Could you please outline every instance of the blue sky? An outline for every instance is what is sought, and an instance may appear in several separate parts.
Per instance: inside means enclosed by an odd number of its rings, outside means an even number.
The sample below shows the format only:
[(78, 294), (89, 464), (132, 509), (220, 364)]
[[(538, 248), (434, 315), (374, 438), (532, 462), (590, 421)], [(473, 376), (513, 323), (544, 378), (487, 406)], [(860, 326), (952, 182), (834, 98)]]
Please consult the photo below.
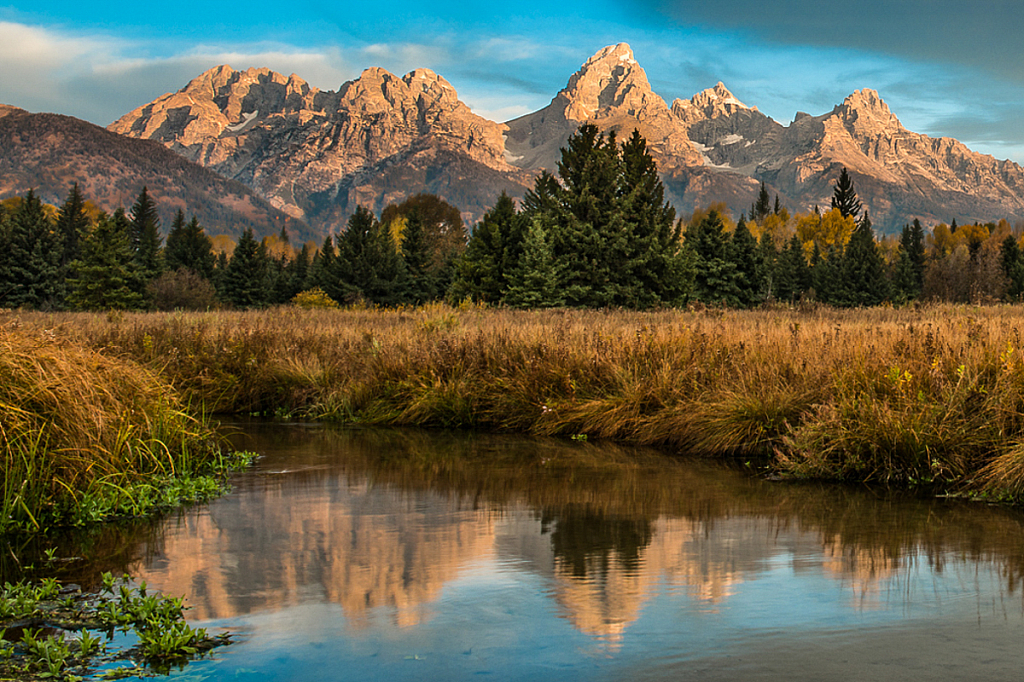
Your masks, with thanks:
[(0, 102), (29, 109), (74, 115), (104, 125), (136, 107), (179, 87), (206, 69), (225, 62), (235, 68), (264, 65), (287, 74), (296, 73), (318, 88), (334, 89), (372, 65), (400, 74), (425, 66), (449, 79), (472, 110), (494, 120), (504, 121), (543, 107), (587, 58), (605, 45), (628, 41), (656, 91), (669, 103), (723, 81), (739, 98), (785, 124), (799, 111), (823, 114), (858, 88), (875, 88), (908, 129), (932, 135), (956, 137), (978, 151), (1024, 163), (1024, 62), (1018, 54), (1018, 33), (1024, 22), (1024, 4), (1017, 0), (861, 0), (855, 3), (823, 3), (818, 0), (728, 0), (522, 1), (517, 3), (407, 2), (336, 2), (329, 0), (203, 2), (196, 0), (112, 1), (18, 0), (6, 5), (0, 0)]

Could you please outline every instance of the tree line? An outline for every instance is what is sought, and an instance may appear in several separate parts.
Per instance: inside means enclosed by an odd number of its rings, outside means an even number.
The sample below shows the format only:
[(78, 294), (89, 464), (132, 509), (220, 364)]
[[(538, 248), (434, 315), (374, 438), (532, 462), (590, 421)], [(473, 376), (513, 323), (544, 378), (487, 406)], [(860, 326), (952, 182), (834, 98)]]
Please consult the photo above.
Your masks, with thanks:
[(721, 204), (677, 220), (643, 137), (636, 130), (625, 143), (586, 124), (569, 139), (557, 167), (557, 176), (542, 171), (519, 205), (504, 193), (468, 235), (458, 209), (433, 194), (419, 194), (385, 208), (379, 217), (359, 207), (339, 234), (326, 236), (322, 243), (292, 247), (286, 231), (257, 240), (251, 229), (218, 250), (196, 219), (179, 210), (164, 240), (154, 200), (144, 187), (130, 210), (96, 211), (74, 186), (60, 208), (46, 207), (34, 193), (0, 202), (0, 307), (48, 309), (200, 309), (216, 306), (254, 308), (302, 300), (329, 305), (362, 302), (383, 306), (466, 300), (522, 308), (567, 306), (645, 308), (691, 304), (751, 307), (774, 301), (814, 300), (842, 307), (908, 302), (919, 298), (970, 302), (1024, 297), (1024, 252), (1020, 247), (1020, 230), (1006, 223), (936, 225), (929, 233), (917, 220), (905, 226), (899, 238), (877, 238), (845, 168), (835, 183), (830, 209), (792, 215), (761, 186), (757, 199), (736, 223)]

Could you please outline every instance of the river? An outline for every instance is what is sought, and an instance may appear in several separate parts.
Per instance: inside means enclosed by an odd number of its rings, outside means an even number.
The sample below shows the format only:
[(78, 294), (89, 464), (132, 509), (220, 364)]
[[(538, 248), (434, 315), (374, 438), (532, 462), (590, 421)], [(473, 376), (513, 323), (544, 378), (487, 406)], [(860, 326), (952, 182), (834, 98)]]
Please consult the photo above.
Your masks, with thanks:
[(236, 475), (230, 495), (159, 521), (68, 540), (61, 553), (91, 557), (77, 572), (83, 582), (103, 570), (125, 570), (165, 593), (187, 596), (189, 619), (211, 629), (237, 632), (235, 643), (174, 674), (188, 680), (631, 680), (1020, 680), (1024, 657), (1024, 513), (999, 507), (808, 483), (774, 483), (725, 465), (617, 445), (476, 434), (335, 428), (324, 424), (239, 424), (236, 441), (263, 454), (252, 470)]

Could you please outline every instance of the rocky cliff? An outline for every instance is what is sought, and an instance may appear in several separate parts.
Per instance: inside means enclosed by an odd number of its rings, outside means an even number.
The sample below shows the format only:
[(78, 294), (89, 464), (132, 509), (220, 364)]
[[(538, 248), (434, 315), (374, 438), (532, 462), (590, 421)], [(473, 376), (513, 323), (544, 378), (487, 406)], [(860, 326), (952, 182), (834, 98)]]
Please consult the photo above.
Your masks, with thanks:
[(843, 166), (849, 169), (859, 195), (876, 225), (891, 230), (917, 217), (928, 225), (955, 218), (960, 222), (1024, 217), (1024, 170), (1016, 164), (974, 152), (952, 138), (933, 138), (907, 130), (874, 90), (855, 91), (829, 113), (815, 117), (799, 112), (790, 126), (783, 126), (753, 110), (739, 110), (691, 122), (688, 132), (692, 140), (702, 148), (707, 164), (722, 172), (743, 174), (764, 181), (787, 199), (791, 209), (806, 210), (815, 205), (829, 206), (833, 182)]
[(332, 229), (360, 204), (376, 210), (418, 191), (433, 191), (460, 207), (470, 218), (480, 216), (504, 189), (521, 195), (531, 176), (507, 163), (503, 138), (505, 127), (473, 114), (444, 78), (427, 69), (418, 69), (400, 78), (380, 68), (371, 68), (336, 92), (314, 89), (295, 75), (287, 77), (265, 69), (234, 70), (222, 65), (199, 76), (177, 93), (168, 94), (122, 117), (109, 128), (122, 135), (156, 140), (213, 171), (247, 184), (281, 210), (324, 229)]

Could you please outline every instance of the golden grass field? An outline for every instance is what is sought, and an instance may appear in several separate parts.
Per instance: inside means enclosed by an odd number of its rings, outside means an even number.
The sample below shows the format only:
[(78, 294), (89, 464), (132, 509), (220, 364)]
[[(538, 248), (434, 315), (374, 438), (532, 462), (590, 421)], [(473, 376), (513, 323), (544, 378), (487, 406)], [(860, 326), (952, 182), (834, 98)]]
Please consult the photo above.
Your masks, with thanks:
[(261, 413), (369, 424), (409, 424), (621, 440), (714, 456), (763, 457), (779, 473), (804, 477), (930, 486), (1018, 501), (1024, 492), (1024, 308), (1012, 306), (962, 307), (945, 305), (841, 311), (829, 308), (636, 312), (624, 311), (524, 311), (436, 305), (404, 310), (306, 310), (290, 307), (251, 312), (70, 314), (0, 313), (0, 325), (8, 334), (89, 349), (105, 361), (139, 363), (174, 386), (193, 412)]

